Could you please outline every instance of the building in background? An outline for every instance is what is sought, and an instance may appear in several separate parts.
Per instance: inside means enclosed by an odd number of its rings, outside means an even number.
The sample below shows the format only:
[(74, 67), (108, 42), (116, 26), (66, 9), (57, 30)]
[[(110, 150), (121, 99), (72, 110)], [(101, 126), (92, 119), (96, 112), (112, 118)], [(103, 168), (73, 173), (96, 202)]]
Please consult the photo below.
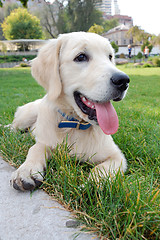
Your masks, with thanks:
[(117, 14), (115, 15), (119, 14), (118, 15), (120, 14), (120, 10), (118, 4), (118, 0), (102, 0), (102, 2), (97, 3), (97, 7), (102, 13), (105, 19), (108, 16), (110, 16), (114, 14), (114, 15)]
[(114, 0), (114, 14), (116, 15), (120, 15), (120, 11), (119, 7), (118, 2), (117, 0)]
[(101, 2), (97, 3), (97, 8), (102, 12), (104, 19), (109, 20), (113, 19), (115, 18), (119, 20), (119, 24), (121, 25), (123, 24), (128, 26), (131, 27), (133, 26), (133, 19), (130, 17), (125, 15), (121, 15), (120, 13), (120, 9), (118, 4), (118, 0), (102, 0)]
[(108, 38), (110, 42), (114, 42), (113, 41), (119, 46), (119, 51), (120, 53), (122, 49), (122, 52), (126, 50), (127, 53), (128, 49), (127, 46), (130, 45), (132, 45), (133, 41), (132, 38), (128, 38), (126, 34), (129, 29), (133, 26), (133, 18), (125, 15), (121, 15), (120, 13), (120, 9), (118, 4), (118, 0), (102, 0), (102, 2), (97, 4), (98, 9), (103, 12), (102, 13), (105, 20), (119, 19), (118, 20), (118, 24), (120, 24), (116, 27), (103, 34), (104, 37)]
[(128, 15), (122, 15), (119, 14), (115, 15), (107, 16), (107, 20), (116, 19), (118, 19), (119, 25), (123, 25), (122, 24), (130, 28), (133, 26), (133, 21), (132, 17), (126, 16)]
[(97, 2), (97, 7), (102, 13), (104, 17), (108, 15), (112, 15), (112, 0), (102, 0), (102, 2), (98, 3)]
[(109, 15), (113, 14), (112, 13), (112, 0), (102, 0), (102, 2), (101, 3), (97, 3), (97, 8), (101, 11), (104, 16)]
[(126, 34), (129, 29), (129, 27), (123, 24), (121, 25), (120, 25), (110, 30), (103, 35), (104, 37), (108, 38), (110, 42), (114, 42), (113, 41), (119, 46), (126, 46), (130, 44), (132, 44), (132, 38), (127, 38)]

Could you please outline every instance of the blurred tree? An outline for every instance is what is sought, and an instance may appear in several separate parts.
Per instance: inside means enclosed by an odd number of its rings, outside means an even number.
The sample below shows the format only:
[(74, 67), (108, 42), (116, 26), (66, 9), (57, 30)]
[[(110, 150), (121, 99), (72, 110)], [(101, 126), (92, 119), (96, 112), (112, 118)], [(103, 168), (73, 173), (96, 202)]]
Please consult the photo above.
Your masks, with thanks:
[(1, 24), (4, 20), (4, 12), (0, 7), (0, 40), (4, 40), (6, 38), (4, 38)]
[(9, 16), (5, 18), (4, 22), (2, 23), (2, 27), (3, 33), (5, 37), (7, 40), (18, 39), (42, 39), (43, 37), (42, 29), (40, 25), (40, 20), (36, 17), (28, 13), (27, 9), (18, 8), (18, 9), (13, 10)]
[[(27, 7), (27, 4), (28, 0), (18, 0), (22, 3), (23, 7)], [(2, 7), (3, 6), (2, 0), (0, 0), (0, 7)], [(3, 0), (4, 3), (5, 0)]]
[(2, 42), (0, 42), (1, 50), (1, 52), (5, 55), (7, 51), (7, 49), (6, 45)]
[(160, 47), (160, 33), (158, 36), (154, 35), (151, 36), (150, 41), (153, 45), (159, 45)]
[(22, 3), (23, 7), (24, 7), (28, 8), (27, 7), (28, 0), (18, 0)]
[[(95, 23), (101, 25), (103, 20), (102, 19), (102, 14), (96, 7), (96, 3), (103, 1), (101, 0), (56, 0), (51, 4), (44, 0), (44, 7), (42, 11), (38, 13), (36, 13), (41, 20), (41, 24), (45, 30), (49, 38), (50, 36), (54, 38), (60, 33), (76, 31), (88, 31), (89, 28)], [(20, 0), (24, 7), (27, 7), (27, 4), (28, 0)]]
[(18, 3), (6, 3), (2, 9), (2, 10), (4, 13), (4, 17), (5, 17), (9, 16), (11, 12), (15, 9), (19, 8), (20, 6), (19, 7)]
[(113, 41), (112, 40), (111, 44), (116, 54), (118, 52), (119, 48), (117, 44)]
[(12, 10), (13, 11), (15, 9), (16, 9), (20, 6), (16, 3), (5, 3), (7, 4), (3, 5), (3, 8), (0, 8), (0, 40), (4, 40), (5, 39), (3, 35), (2, 26), (1, 28), (1, 23), (3, 23), (5, 17), (9, 16)]
[(89, 28), (88, 32), (97, 33), (98, 34), (102, 34), (104, 32), (104, 28), (100, 25), (95, 24)]
[(135, 45), (139, 42), (141, 41), (144, 31), (145, 30), (141, 30), (137, 25), (132, 27), (127, 31), (126, 35), (127, 37), (132, 38), (133, 42), (133, 45)]
[(118, 26), (119, 22), (118, 24), (118, 19), (110, 19), (112, 20), (108, 20), (104, 21), (103, 26), (105, 32), (106, 32), (115, 27)]
[[(132, 44), (133, 48), (134, 46), (134, 56), (135, 54), (135, 45), (136, 45), (140, 42), (142, 42), (142, 44), (147, 44), (148, 39), (150, 36), (150, 34), (146, 33), (146, 32), (136, 25), (134, 26), (127, 31), (126, 35), (128, 38), (132, 38), (133, 43)], [(135, 62), (135, 57), (134, 60)]]
[(149, 40), (151, 37), (151, 35), (138, 27), (139, 26), (135, 26), (131, 28), (127, 33), (128, 35), (132, 35), (133, 41), (133, 45), (135, 45), (139, 42), (142, 42), (141, 51), (143, 52), (146, 45), (149, 49), (149, 51), (150, 53), (153, 47), (150, 41)]
[(41, 22), (41, 24), (45, 30), (46, 36), (49, 37), (55, 38), (58, 34), (76, 31), (88, 31), (88, 30), (94, 23), (101, 24), (102, 22), (102, 14), (96, 8), (96, 4), (99, 0), (67, 0), (69, 1), (63, 0), (55, 0), (52, 5), (45, 2), (44, 3), (42, 10), (38, 12), (33, 13), (40, 18)]
[(67, 21), (65, 13), (65, 9), (64, 0), (56, 0), (52, 3), (54, 4), (49, 4), (46, 2), (43, 3), (43, 8), (42, 6), (41, 11), (34, 11), (34, 13), (40, 20), (42, 26), (44, 30), (46, 37), (48, 38), (53, 37), (51, 38), (56, 38), (58, 34), (62, 33), (67, 32), (66, 27), (66, 23)]
[(145, 47), (147, 46), (149, 50), (149, 52), (151, 52), (153, 47), (153, 46), (149, 40), (147, 39), (148, 40), (144, 41), (141, 47), (141, 51), (144, 52)]
[(100, 2), (100, 0), (82, 0), (84, 1), (76, 0), (68, 0), (68, 3), (66, 7), (66, 14), (68, 18), (68, 25), (67, 27), (69, 32), (76, 31), (88, 31), (89, 28), (94, 24), (96, 24), (101, 25), (103, 20), (102, 18), (102, 14), (98, 9), (97, 11), (96, 4), (98, 2)]
[(106, 20), (102, 22), (102, 25), (94, 24), (94, 25), (90, 27), (88, 31), (91, 32), (93, 32), (99, 34), (103, 34), (101, 33), (106, 32), (115, 27), (118, 25), (118, 20), (116, 19), (112, 19), (110, 20)]
[(136, 25), (134, 26), (128, 30), (128, 31), (126, 35), (128, 36), (126, 37), (131, 37), (133, 40), (133, 45), (138, 44), (136, 43), (141, 42), (143, 43), (147, 41), (151, 36), (151, 34), (147, 33), (139, 27)]
[(142, 52), (138, 52), (137, 57), (138, 59), (142, 59), (143, 57), (143, 56)]
[(156, 44), (160, 46), (160, 33), (156, 38)]

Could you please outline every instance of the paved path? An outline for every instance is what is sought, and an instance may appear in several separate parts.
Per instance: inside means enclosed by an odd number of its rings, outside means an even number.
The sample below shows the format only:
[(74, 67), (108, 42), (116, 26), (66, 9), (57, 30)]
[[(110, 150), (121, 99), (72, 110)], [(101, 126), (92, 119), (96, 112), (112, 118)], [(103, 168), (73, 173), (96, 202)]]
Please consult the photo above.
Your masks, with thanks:
[(55, 201), (51, 200), (50, 198), (44, 191), (40, 190), (35, 191), (31, 196), (31, 192), (20, 192), (15, 190), (10, 187), (9, 181), (11, 174), (14, 170), (10, 165), (0, 158), (0, 240), (65, 240), (74, 240), (75, 234), (80, 233), (79, 236), (75, 239), (80, 240), (97, 240), (99, 239), (86, 233), (81, 233), (78, 228), (66, 228), (66, 222), (72, 219), (72, 214), (64, 210), (62, 206)]

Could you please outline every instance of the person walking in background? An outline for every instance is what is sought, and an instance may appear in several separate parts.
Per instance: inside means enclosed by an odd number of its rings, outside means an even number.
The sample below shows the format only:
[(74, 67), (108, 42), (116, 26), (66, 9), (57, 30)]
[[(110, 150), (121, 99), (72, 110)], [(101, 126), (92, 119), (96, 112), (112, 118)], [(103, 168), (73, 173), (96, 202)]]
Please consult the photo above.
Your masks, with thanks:
[(131, 52), (132, 50), (131, 45), (128, 45), (128, 48), (129, 58), (131, 58)]
[(28, 59), (24, 58), (21, 60), (26, 63), (28, 61), (26, 60)]
[(145, 58), (148, 58), (149, 54), (149, 48), (146, 46), (145, 45), (144, 52)]

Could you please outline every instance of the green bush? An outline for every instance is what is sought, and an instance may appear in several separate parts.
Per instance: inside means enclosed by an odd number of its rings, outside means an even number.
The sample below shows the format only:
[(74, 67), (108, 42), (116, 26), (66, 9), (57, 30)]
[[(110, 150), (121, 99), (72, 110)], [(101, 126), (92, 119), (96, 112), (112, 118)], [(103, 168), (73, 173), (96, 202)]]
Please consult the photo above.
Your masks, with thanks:
[[(42, 39), (43, 37), (43, 35), (42, 28), (40, 24), (40, 20), (35, 16), (29, 13), (26, 9), (20, 7), (17, 9), (13, 9), (15, 10), (11, 11), (10, 15), (6, 17), (1, 25), (4, 37), (8, 40), (19, 39)], [(18, 45), (20, 49), (23, 49), (23, 46), (27, 51), (29, 46), (27, 43), (23, 44), (24, 43), (19, 43)]]
[(117, 44), (113, 41), (112, 40), (111, 44), (115, 52), (116, 53), (117, 53), (119, 48)]
[(125, 55), (126, 54), (121, 53), (119, 57), (120, 58), (126, 58)]
[(23, 58), (26, 58), (28, 61), (31, 60), (37, 56), (35, 55), (11, 55), (7, 56), (3, 55), (4, 56), (0, 56), (0, 63), (13, 62), (18, 62), (22, 61)]
[(20, 67), (28, 67), (30, 66), (26, 63), (20, 63)]
[(153, 67), (154, 66), (149, 63), (145, 63), (143, 66), (143, 68)]
[(142, 59), (143, 55), (142, 52), (138, 52), (137, 57), (138, 59)]
[(153, 63), (156, 67), (160, 67), (160, 58), (158, 57), (154, 57), (152, 61)]

